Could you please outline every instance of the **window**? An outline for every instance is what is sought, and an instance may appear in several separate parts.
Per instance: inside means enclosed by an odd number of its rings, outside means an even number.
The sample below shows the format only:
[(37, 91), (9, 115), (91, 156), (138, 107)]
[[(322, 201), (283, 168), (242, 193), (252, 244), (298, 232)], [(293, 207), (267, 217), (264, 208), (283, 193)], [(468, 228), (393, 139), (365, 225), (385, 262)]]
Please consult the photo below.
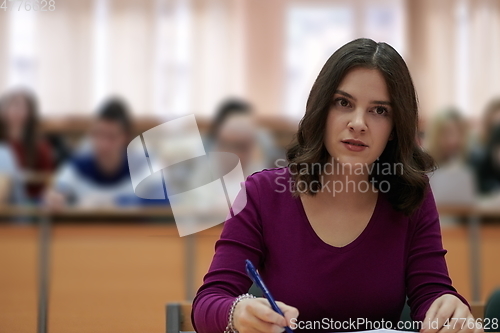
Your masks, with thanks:
[(405, 26), (403, 1), (396, 0), (394, 1), (361, 1), (305, 2), (297, 1), (291, 3), (287, 11), (286, 23), (285, 78), (285, 96), (284, 107), (286, 115), (296, 118), (301, 118), (305, 111), (305, 106), (309, 92), (316, 77), (326, 61), (334, 51), (344, 44), (358, 37), (367, 37), (379, 41), (384, 41), (392, 45), (404, 56), (404, 48)]

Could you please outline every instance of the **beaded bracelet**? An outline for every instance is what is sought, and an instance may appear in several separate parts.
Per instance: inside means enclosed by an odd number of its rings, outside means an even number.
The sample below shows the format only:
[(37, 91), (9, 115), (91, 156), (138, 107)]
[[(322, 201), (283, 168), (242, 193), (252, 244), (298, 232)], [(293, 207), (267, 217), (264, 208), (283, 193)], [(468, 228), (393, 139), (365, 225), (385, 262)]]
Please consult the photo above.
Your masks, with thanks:
[(238, 333), (238, 331), (234, 328), (233, 317), (234, 311), (236, 306), (241, 300), (246, 299), (250, 299), (257, 298), (253, 295), (248, 293), (240, 295), (233, 301), (228, 316), (228, 323), (224, 332), (225, 333)]

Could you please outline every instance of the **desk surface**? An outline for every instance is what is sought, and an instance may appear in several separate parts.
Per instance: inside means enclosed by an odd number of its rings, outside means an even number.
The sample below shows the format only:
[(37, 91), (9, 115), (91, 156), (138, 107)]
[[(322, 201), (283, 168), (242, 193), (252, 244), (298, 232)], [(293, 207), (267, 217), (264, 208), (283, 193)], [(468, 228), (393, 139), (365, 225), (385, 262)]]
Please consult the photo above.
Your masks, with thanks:
[(20, 216), (30, 216), (39, 217), (43, 216), (59, 218), (73, 218), (98, 217), (107, 218), (111, 217), (122, 218), (158, 217), (174, 218), (171, 207), (167, 206), (134, 207), (115, 207), (93, 209), (83, 208), (74, 208), (70, 207), (54, 212), (50, 212), (43, 208), (35, 207), (5, 206), (0, 208), (0, 217), (6, 218)]
[(500, 207), (495, 207), (491, 206), (491, 207), (478, 206), (456, 205), (438, 205), (438, 210), (439, 214), (444, 215), (460, 216), (464, 216), (464, 217), (473, 215), (482, 218), (500, 218)]
[[(4, 206), (0, 208), (0, 217), (27, 216), (50, 216), (60, 218), (85, 217), (129, 217), (133, 218), (142, 217), (173, 217), (172, 208), (167, 206), (131, 207), (112, 207), (92, 209), (84, 208), (76, 208), (70, 207), (54, 212), (49, 212), (45, 209), (38, 207)], [(486, 207), (476, 206), (454, 205), (438, 205), (438, 212), (443, 215), (464, 216), (474, 215), (479, 217), (492, 218), (500, 218), (500, 207)]]

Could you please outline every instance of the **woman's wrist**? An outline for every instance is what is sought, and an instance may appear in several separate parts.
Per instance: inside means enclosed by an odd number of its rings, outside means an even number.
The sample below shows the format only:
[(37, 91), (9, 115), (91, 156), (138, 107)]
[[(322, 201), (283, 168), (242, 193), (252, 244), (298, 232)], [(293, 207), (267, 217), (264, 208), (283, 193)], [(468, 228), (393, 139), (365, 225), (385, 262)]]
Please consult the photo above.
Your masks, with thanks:
[(225, 330), (224, 333), (238, 333), (238, 332), (234, 326), (234, 312), (237, 305), (241, 300), (246, 299), (250, 299), (257, 298), (253, 295), (248, 293), (240, 295), (233, 301), (228, 314), (228, 322)]

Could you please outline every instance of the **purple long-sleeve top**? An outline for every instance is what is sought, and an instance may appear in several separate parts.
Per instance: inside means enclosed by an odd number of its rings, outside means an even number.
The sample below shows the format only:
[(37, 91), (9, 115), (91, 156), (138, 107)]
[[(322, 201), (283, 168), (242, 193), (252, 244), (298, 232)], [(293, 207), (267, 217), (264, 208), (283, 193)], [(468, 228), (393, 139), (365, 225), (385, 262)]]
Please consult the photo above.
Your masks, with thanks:
[[(262, 170), (249, 176), (245, 182), (247, 204), (242, 211), (225, 222), (220, 238), (216, 243), (214, 259), (193, 302), (192, 319), (197, 333), (210, 333), (223, 332), (227, 324), (230, 307), (236, 297), (247, 292), (252, 284), (245, 271), (245, 259), (250, 259), (257, 268), (274, 298), (298, 309), (297, 328), (316, 321), (357, 321), (358, 317), (372, 322), (389, 321), (397, 325), (407, 296), (413, 321), (422, 321), (433, 300), (444, 294), (453, 294), (467, 304), (466, 300), (457, 293), (448, 274), (445, 258), (447, 250), (443, 249), (438, 214), (432, 191), (428, 188), (422, 205), (409, 217), (393, 209), (385, 194), (379, 190), (376, 206), (369, 222), (364, 231), (353, 241), (344, 247), (334, 247), (324, 242), (315, 232), (308, 220), (300, 198), (292, 196), (289, 185), (290, 175), (288, 167)], [(328, 331), (336, 331), (331, 327), (323, 326)], [(351, 331), (342, 327), (340, 331)]]

